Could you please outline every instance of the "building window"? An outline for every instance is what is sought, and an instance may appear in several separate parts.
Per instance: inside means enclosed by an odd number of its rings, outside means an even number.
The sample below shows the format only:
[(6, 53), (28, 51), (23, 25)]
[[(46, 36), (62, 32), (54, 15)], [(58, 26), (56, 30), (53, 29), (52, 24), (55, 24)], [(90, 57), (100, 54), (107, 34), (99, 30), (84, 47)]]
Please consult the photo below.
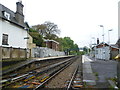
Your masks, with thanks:
[(4, 12), (4, 15), (6, 19), (10, 20), (10, 14), (6, 12)]
[(3, 34), (2, 39), (2, 45), (8, 45), (8, 35), (7, 34)]
[(95, 54), (98, 54), (98, 50), (94, 51), (97, 53)]

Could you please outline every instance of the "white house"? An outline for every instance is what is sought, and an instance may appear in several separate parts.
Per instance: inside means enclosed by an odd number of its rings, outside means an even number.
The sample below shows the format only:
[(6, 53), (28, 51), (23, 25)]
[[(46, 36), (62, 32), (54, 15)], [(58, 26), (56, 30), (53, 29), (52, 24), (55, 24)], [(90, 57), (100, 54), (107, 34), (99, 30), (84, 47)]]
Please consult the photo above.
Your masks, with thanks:
[(18, 2), (16, 3), (17, 7), (16, 5), (17, 9), (16, 12), (14, 12), (9, 9), (3, 5), (0, 4), (0, 46), (4, 47), (8, 47), (23, 48), (27, 48), (27, 38), (26, 40), (27, 34), (27, 27), (26, 23), (24, 23), (23, 7), (25, 7), (22, 4), (22, 2)]
[(116, 58), (115, 57), (115, 55), (116, 57), (119, 52), (119, 48), (116, 47), (112, 45), (108, 45), (107, 43), (102, 43), (98, 44), (98, 45), (94, 47), (95, 58), (99, 59), (108, 60)]

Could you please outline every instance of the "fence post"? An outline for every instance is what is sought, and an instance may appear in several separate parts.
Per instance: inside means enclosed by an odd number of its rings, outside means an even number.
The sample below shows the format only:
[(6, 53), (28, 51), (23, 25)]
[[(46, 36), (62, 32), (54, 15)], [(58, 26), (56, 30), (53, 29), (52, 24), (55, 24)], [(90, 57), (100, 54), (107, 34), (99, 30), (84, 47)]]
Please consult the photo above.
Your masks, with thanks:
[(2, 60), (2, 46), (0, 46), (0, 60)]

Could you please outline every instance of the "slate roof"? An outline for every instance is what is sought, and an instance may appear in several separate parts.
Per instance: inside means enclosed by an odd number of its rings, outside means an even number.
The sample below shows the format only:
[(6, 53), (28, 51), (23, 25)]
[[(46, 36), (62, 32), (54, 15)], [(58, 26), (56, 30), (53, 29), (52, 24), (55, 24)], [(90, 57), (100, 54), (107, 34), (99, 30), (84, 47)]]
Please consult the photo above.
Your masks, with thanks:
[[(119, 48), (117, 44), (112, 44), (110, 45), (104, 42), (103, 44), (103, 42), (97, 45), (97, 46), (101, 45), (105, 44), (103, 45), (110, 46), (112, 48), (120, 49)], [(96, 47), (95, 46), (93, 47), (92, 48), (92, 49)], [(120, 40), (119, 39), (119, 41), (120, 41)]]
[[(19, 26), (23, 28), (29, 28), (27, 24), (26, 26), (26, 23), (21, 24), (17, 22), (15, 15), (15, 12), (14, 12), (8, 8), (1, 4), (0, 5), (0, 18), (5, 19), (3, 20), (9, 21), (9, 22)], [(4, 12), (6, 12), (10, 14), (10, 20), (9, 20), (4, 16)]]
[(57, 43), (58, 44), (60, 43), (54, 40), (44, 39), (45, 42), (50, 42), (51, 41)]
[(119, 49), (120, 47), (120, 37), (117, 42), (116, 41), (116, 45), (118, 46)]

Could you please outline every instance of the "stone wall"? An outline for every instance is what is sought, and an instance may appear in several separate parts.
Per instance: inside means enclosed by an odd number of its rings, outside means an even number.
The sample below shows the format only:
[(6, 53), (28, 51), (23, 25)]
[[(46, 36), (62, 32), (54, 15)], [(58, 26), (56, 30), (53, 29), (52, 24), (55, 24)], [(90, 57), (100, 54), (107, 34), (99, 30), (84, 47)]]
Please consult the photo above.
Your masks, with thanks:
[(11, 59), (25, 59), (30, 57), (31, 56), (27, 54), (31, 54), (29, 53), (30, 51), (29, 50), (20, 48), (6, 47), (0, 47), (1, 51), (1, 54), (0, 52), (2, 60)]
[(60, 56), (64, 56), (66, 54), (64, 52), (56, 51), (53, 49), (52, 49), (45, 47), (35, 47), (37, 48), (33, 48), (32, 51), (32, 57), (36, 57), (40, 58), (47, 57)]

